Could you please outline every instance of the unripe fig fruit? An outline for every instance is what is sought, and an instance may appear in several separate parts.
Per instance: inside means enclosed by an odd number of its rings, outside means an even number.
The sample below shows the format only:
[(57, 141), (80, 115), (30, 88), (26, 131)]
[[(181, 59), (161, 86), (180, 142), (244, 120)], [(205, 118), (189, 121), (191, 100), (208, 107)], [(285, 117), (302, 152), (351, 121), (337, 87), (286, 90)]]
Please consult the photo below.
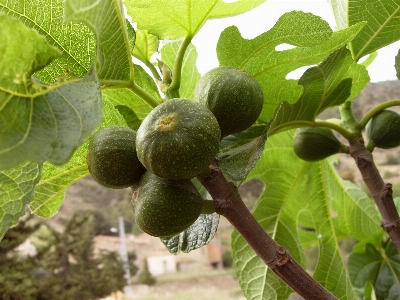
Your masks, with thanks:
[(393, 110), (385, 109), (373, 117), (367, 125), (366, 128), (366, 134), (367, 138), (374, 146), (379, 148), (388, 149), (396, 147), (400, 145), (400, 114)]
[(341, 143), (335, 136), (331, 130), (327, 128), (297, 128), (294, 138), (294, 150), (297, 156), (302, 159), (306, 161), (316, 161), (321, 160), (339, 152), (341, 148)]
[(132, 203), (134, 208), (135, 220), (136, 224), (145, 232), (150, 235), (157, 237), (169, 237), (178, 234), (186, 229), (196, 221), (202, 211), (203, 205), (203, 200), (190, 179), (173, 180), (161, 178), (147, 171), (142, 178), (132, 197)]
[(129, 128), (121, 126), (108, 126), (100, 129), (94, 133), (90, 141), (86, 160), (89, 171), (95, 181), (101, 185), (110, 188), (124, 188), (132, 186), (138, 183), (141, 177), (146, 170), (138, 159), (136, 151), (136, 132)]
[(138, 130), (136, 141), (138, 157), (147, 170), (160, 177), (171, 179), (177, 179), (192, 178), (199, 174), (204, 173), (216, 155), (219, 149), (220, 137), (220, 130), (217, 121), (211, 112), (205, 107), (194, 100), (177, 98), (168, 100), (159, 105), (150, 112), (143, 121)]
[(209, 108), (215, 116), (221, 128), (221, 136), (224, 137), (228, 135), (240, 132), (251, 126), (258, 118), (262, 110), (264, 99), (262, 88), (258, 81), (244, 71), (234, 67), (223, 66), (210, 70), (200, 78), (195, 88), (194, 99)]

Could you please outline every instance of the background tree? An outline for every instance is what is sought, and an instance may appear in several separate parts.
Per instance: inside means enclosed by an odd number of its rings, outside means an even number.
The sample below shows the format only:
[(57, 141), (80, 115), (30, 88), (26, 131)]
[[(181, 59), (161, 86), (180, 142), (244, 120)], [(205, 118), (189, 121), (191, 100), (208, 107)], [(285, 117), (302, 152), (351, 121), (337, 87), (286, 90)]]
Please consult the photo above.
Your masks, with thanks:
[[(96, 214), (91, 211), (77, 211), (71, 218), (63, 232), (59, 234), (40, 221), (33, 225), (22, 222), (16, 227), (8, 231), (0, 246), (3, 250), (0, 256), (1, 262), (0, 275), (3, 279), (0, 290), (1, 299), (97, 299), (122, 289), (125, 285), (125, 281), (121, 261), (117, 253), (102, 250), (98, 253), (94, 253), (93, 245), (96, 229), (95, 222)], [(45, 248), (34, 257), (23, 257), (13, 256), (9, 257), (15, 247), (37, 230), (40, 226), (44, 226), (52, 233)], [(137, 272), (137, 268), (130, 260), (132, 276)], [(131, 254), (131, 259), (135, 258), (135, 254)]]

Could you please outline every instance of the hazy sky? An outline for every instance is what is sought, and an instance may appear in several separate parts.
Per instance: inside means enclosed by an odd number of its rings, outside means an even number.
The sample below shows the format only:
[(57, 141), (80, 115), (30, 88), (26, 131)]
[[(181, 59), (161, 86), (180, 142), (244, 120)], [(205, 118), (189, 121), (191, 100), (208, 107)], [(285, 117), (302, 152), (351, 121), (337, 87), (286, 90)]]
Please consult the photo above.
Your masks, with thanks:
[[(276, 22), (281, 15), (292, 10), (300, 10), (313, 13), (320, 16), (330, 24), (331, 28), (335, 29), (335, 23), (332, 11), (330, 5), (327, 0), (311, 0), (307, 1), (297, 0), (269, 0), (254, 10), (238, 16), (229, 18), (213, 20), (208, 21), (193, 40), (199, 54), (198, 63), (198, 70), (203, 74), (210, 69), (219, 66), (215, 52), (215, 48), (220, 34), (223, 29), (229, 26), (234, 25), (238, 27), (244, 38), (253, 38), (270, 29)], [(372, 64), (368, 68), (369, 73), (372, 82), (391, 80), (397, 80), (396, 73), (394, 66), (395, 57), (400, 47), (400, 42), (395, 43), (378, 51), (378, 56)], [(291, 78), (298, 78), (303, 72), (296, 72), (289, 77)]]

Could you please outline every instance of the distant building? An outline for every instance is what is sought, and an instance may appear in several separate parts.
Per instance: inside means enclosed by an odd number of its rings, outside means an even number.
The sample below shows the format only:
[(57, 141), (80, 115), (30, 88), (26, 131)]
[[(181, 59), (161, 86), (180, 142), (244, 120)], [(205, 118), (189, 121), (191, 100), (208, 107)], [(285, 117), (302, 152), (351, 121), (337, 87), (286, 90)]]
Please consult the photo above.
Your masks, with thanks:
[(22, 257), (26, 257), (28, 256), (33, 257), (37, 255), (37, 250), (34, 244), (32, 243), (30, 238), (27, 238), (23, 243), (19, 245), (11, 252), (10, 251), (10, 255), (16, 255)]
[[(209, 244), (188, 253), (181, 253), (174, 255), (169, 252), (159, 238), (156, 238), (144, 233), (137, 236), (126, 234), (126, 242), (128, 251), (135, 251), (137, 258), (135, 262), (141, 268), (142, 259), (147, 259), (149, 270), (154, 277), (163, 274), (183, 271), (200, 270), (208, 270), (212, 268), (222, 268), (222, 250), (220, 238), (217, 234)], [(120, 239), (116, 236), (105, 236), (99, 235), (94, 238), (95, 251), (104, 250), (112, 251), (120, 253)]]

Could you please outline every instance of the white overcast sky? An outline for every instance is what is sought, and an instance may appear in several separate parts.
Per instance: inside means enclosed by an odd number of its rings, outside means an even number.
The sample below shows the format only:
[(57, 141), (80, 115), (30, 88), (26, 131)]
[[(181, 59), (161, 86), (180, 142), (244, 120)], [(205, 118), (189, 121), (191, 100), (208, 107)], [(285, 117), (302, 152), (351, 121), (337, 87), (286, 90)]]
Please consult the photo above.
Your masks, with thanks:
[[(238, 27), (244, 38), (251, 39), (268, 30), (273, 26), (281, 15), (287, 12), (295, 10), (301, 10), (306, 12), (310, 12), (321, 17), (328, 22), (333, 30), (335, 30), (335, 23), (332, 11), (330, 5), (327, 0), (311, 0), (307, 1), (297, 0), (269, 0), (255, 9), (238, 16), (227, 18), (208, 21), (193, 40), (199, 54), (198, 63), (199, 72), (203, 74), (212, 68), (217, 67), (218, 65), (215, 49), (219, 36), (223, 29), (229, 26), (234, 25)], [(397, 80), (396, 73), (394, 66), (395, 58), (400, 47), (400, 43), (397, 42), (378, 51), (378, 56), (372, 64), (368, 68), (369, 74), (371, 78), (371, 82), (376, 82), (388, 80)], [(288, 78), (298, 79), (304, 70), (289, 74)], [(225, 0), (228, 2), (233, 0)]]

